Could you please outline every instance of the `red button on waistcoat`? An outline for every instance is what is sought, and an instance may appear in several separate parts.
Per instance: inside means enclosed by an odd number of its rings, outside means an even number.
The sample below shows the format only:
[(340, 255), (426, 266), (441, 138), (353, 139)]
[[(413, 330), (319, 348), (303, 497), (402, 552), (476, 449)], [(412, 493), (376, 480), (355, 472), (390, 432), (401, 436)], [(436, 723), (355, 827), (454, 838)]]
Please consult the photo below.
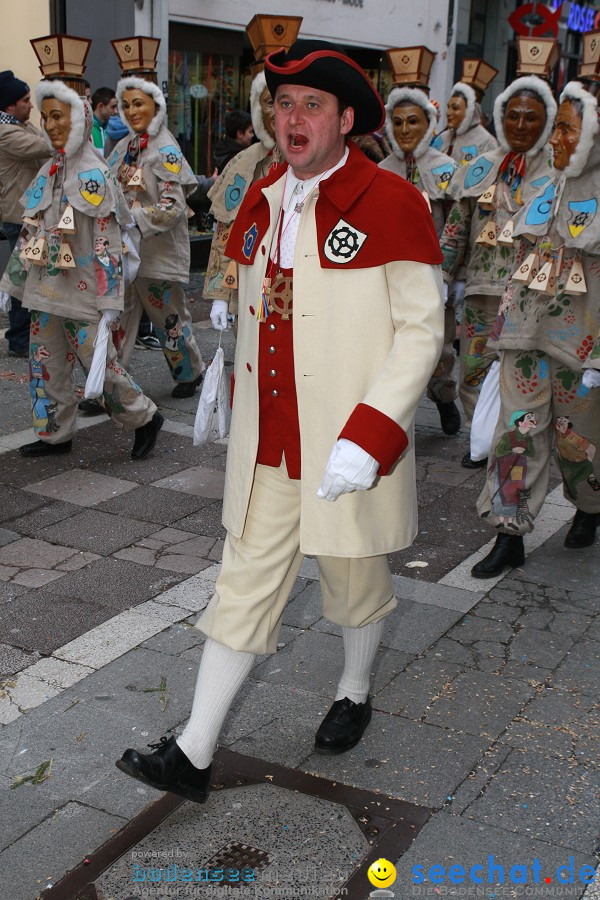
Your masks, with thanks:
[(255, 309), (253, 306), (249, 306), (249, 311), (252, 316), (256, 315), (255, 314)]
[(252, 368), (250, 364), (247, 361), (246, 366), (248, 371), (251, 372), (252, 372)]

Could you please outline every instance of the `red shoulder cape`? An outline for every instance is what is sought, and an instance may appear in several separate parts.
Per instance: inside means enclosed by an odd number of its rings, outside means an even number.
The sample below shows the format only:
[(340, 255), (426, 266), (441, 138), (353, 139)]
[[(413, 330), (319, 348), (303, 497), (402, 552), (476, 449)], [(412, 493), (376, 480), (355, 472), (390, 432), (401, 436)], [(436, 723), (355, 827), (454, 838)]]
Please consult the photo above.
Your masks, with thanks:
[[(321, 268), (331, 269), (358, 269), (381, 266), (393, 261), (408, 260), (434, 265), (441, 264), (443, 258), (430, 210), (420, 192), (397, 174), (381, 169), (366, 157), (353, 142), (349, 142), (349, 157), (345, 165), (320, 185), (316, 209), (317, 235)], [(251, 265), (254, 261), (258, 247), (269, 226), (269, 205), (261, 190), (282, 178), (288, 166), (284, 163), (273, 166), (268, 175), (251, 186), (236, 217), (225, 251), (227, 256), (243, 265)]]

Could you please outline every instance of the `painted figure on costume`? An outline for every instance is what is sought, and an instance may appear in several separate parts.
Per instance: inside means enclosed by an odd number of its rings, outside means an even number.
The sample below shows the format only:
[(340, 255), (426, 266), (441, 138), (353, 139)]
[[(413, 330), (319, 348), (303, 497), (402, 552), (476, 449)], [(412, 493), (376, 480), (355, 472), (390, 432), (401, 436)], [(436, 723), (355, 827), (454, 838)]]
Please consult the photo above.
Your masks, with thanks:
[(51, 402), (46, 392), (45, 383), (50, 377), (44, 365), (44, 361), (51, 355), (43, 344), (36, 347), (29, 361), (30, 379), (29, 386), (31, 398), (33, 425), (36, 432), (45, 431), (48, 423), (48, 408)]
[(528, 517), (526, 477), (527, 473), (527, 457), (535, 456), (535, 449), (529, 432), (537, 427), (535, 415), (531, 412), (520, 410), (512, 414), (510, 421), (512, 430), (505, 433), (496, 446), (490, 472), (495, 464), (496, 470), (494, 485), (494, 498), (492, 502), (492, 510), (499, 518), (500, 523), (506, 527), (515, 526), (520, 520)]
[(555, 421), (556, 445), (559, 465), (565, 486), (569, 494), (575, 500), (577, 496), (577, 485), (585, 480), (595, 492), (600, 490), (600, 483), (594, 473), (592, 464), (597, 448), (586, 438), (576, 433), (573, 429), (571, 420), (566, 416), (559, 416)]
[(121, 276), (120, 263), (118, 259), (108, 251), (109, 243), (107, 237), (100, 237), (96, 238), (94, 249), (94, 264), (96, 275), (98, 296), (103, 296), (118, 291), (119, 284)]

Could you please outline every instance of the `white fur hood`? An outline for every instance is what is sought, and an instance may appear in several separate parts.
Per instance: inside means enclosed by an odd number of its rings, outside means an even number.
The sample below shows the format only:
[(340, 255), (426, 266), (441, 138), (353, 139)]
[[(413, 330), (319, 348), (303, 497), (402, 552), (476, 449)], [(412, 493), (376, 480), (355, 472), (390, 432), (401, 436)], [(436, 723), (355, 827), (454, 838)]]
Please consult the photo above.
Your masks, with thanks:
[(394, 136), (392, 116), (394, 111), (401, 102), (408, 101), (414, 105), (420, 106), (425, 111), (429, 123), (427, 131), (412, 153), (416, 160), (424, 154), (429, 147), (437, 119), (437, 111), (425, 93), (420, 89), (401, 87), (397, 87), (390, 92), (386, 106), (386, 132), (394, 153), (399, 159), (404, 159), (405, 155), (399, 146)]
[(460, 125), (456, 130), (456, 135), (461, 135), (465, 133), (474, 126), (480, 124), (481, 118), (474, 89), (469, 85), (463, 82), (458, 82), (452, 87), (451, 96), (460, 95), (466, 101), (466, 110), (464, 118)]
[[(60, 80), (43, 80), (36, 85), (35, 92), (36, 106), (40, 109), (44, 99), (53, 97), (71, 107), (71, 126), (69, 136), (64, 148), (65, 157), (71, 156), (89, 140), (93, 124), (93, 114), (90, 104)], [(48, 146), (54, 151), (50, 140), (44, 128), (43, 133)]]
[(563, 172), (564, 176), (568, 178), (573, 178), (581, 175), (585, 168), (594, 143), (594, 139), (599, 130), (598, 115), (598, 106), (596, 97), (585, 90), (580, 82), (573, 81), (568, 83), (560, 96), (560, 103), (567, 101), (579, 101), (582, 105), (582, 120), (581, 135), (576, 148)]
[(275, 145), (275, 141), (268, 133), (264, 124), (262, 111), (260, 103), (260, 97), (266, 85), (266, 78), (263, 70), (255, 76), (252, 82), (250, 94), (250, 98), (251, 116), (253, 128), (256, 135), (262, 144), (267, 150), (271, 150)]
[(546, 109), (546, 122), (543, 130), (538, 140), (524, 156), (528, 159), (536, 155), (546, 144), (552, 134), (557, 106), (551, 90), (548, 84), (536, 75), (521, 77), (512, 82), (496, 99), (494, 106), (494, 122), (497, 138), (502, 150), (508, 153), (511, 149), (506, 138), (503, 122), (505, 108), (510, 100), (524, 90), (533, 91), (539, 95)]
[(147, 132), (149, 136), (153, 136), (157, 135), (166, 118), (166, 103), (164, 95), (158, 86), (142, 78), (135, 76), (128, 76), (119, 80), (116, 90), (118, 105), (119, 115), (121, 119), (127, 126), (131, 134), (135, 136), (136, 132), (128, 125), (123, 109), (122, 100), (124, 91), (130, 89), (136, 89), (144, 92), (153, 98), (157, 106), (155, 115), (148, 127)]

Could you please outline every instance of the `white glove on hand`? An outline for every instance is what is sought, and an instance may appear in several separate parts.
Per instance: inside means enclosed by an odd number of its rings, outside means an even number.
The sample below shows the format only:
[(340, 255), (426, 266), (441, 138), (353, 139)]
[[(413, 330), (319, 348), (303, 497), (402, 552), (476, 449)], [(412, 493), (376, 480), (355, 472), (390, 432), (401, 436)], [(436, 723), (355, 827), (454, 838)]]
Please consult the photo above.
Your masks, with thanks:
[(119, 318), (121, 314), (120, 310), (107, 309), (102, 311), (102, 322), (109, 325), (115, 321)]
[(449, 288), (448, 284), (445, 281), (443, 284), (443, 296), (444, 306), (446, 306), (448, 302), (448, 298)]
[(582, 383), (586, 388), (590, 389), (600, 387), (600, 371), (595, 369), (588, 368), (584, 372), (582, 379)]
[(5, 312), (9, 311), (11, 306), (11, 295), (4, 291), (0, 291), (0, 311)]
[(341, 494), (370, 488), (374, 482), (379, 468), (379, 463), (361, 447), (353, 442), (346, 439), (340, 439), (335, 444), (330, 455), (317, 496), (328, 501), (335, 501)]
[(214, 329), (219, 331), (226, 330), (228, 322), (227, 318), (228, 312), (228, 306), (227, 302), (223, 300), (215, 299), (212, 303), (210, 314), (211, 323)]

